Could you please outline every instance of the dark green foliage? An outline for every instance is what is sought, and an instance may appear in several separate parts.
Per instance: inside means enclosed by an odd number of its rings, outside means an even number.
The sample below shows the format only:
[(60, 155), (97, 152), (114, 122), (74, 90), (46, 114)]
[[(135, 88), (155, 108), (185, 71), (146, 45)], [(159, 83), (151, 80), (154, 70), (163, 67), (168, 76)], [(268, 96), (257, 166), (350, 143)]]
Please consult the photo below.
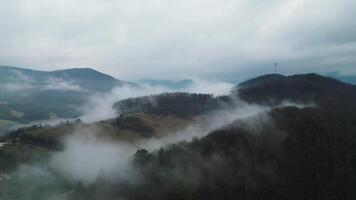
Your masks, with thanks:
[(0, 137), (0, 141), (6, 142), (7, 140), (21, 137), (27, 134), (29, 134), (29, 132), (37, 130), (42, 128), (41, 126), (33, 125), (34, 126), (25, 127), (16, 129), (7, 133)]
[(124, 113), (136, 112), (140, 111), (158, 115), (173, 115), (179, 117), (186, 118), (201, 114), (220, 108), (225, 104), (228, 104), (232, 102), (229, 97), (223, 97), (215, 98), (211, 95), (207, 94), (176, 93), (175, 93), (165, 93), (163, 94), (129, 99), (121, 101), (115, 104), (115, 107), (119, 110)]
[[(354, 199), (355, 171), (355, 149), (356, 117), (343, 112), (319, 108), (310, 108), (300, 109), (292, 107), (274, 109), (271, 114), (277, 125), (268, 125), (262, 130), (258, 132), (243, 128), (243, 122), (235, 122), (231, 125), (215, 131), (200, 139), (195, 139), (191, 142), (180, 142), (152, 152), (142, 149), (135, 154), (132, 162), (135, 169), (141, 176), (141, 181), (135, 184), (130, 184), (124, 181), (113, 184), (100, 184), (79, 192), (77, 198), (80, 199), (82, 193), (86, 198), (88, 193), (98, 194), (105, 187), (105, 195), (106, 199), (122, 198), (127, 199), (165, 199), (169, 200), (198, 199), (206, 200), (225, 199), (238, 199), (245, 200), (266, 199), (277, 200), (281, 199), (303, 200), (308, 199), (313, 200)], [(101, 199), (92, 196), (88, 199)]]
[(9, 171), (13, 169), (17, 166), (18, 162), (17, 161), (13, 156), (9, 155), (4, 151), (1, 151), (0, 149), (0, 174), (5, 173), (3, 172)]
[(356, 86), (344, 83), (328, 77), (324, 77), (316, 74), (306, 74), (304, 75), (285, 76), (279, 75), (267, 75), (256, 78), (240, 84), (235, 89), (236, 93), (243, 99), (249, 102), (275, 105), (283, 101), (290, 101), (302, 103), (315, 103), (320, 106), (326, 107), (332, 109), (338, 109), (352, 111), (356, 111), (356, 104), (354, 103), (356, 100)]
[(356, 112), (356, 86), (344, 83), (328, 77), (324, 77), (316, 74), (306, 74), (304, 75), (283, 76), (281, 75), (267, 75), (252, 79), (238, 85), (235, 89), (233, 93), (237, 94), (241, 98), (249, 102), (263, 104), (276, 105), (284, 101), (289, 101), (301, 103), (315, 103), (319, 106), (331, 109), (343, 110), (349, 112)]
[(62, 150), (63, 148), (63, 144), (58, 139), (47, 137), (43, 137), (31, 134), (31, 132), (44, 128), (44, 127), (36, 125), (31, 126), (17, 129), (12, 131), (1, 137), (0, 138), (0, 142), (6, 142), (13, 139), (20, 143), (25, 144), (29, 144), (44, 148), (48, 150)]
[(29, 134), (25, 134), (21, 136), (20, 135), (19, 139), (21, 143), (25, 144), (29, 144), (44, 148), (45, 148), (48, 150), (63, 150), (63, 144), (59, 141), (55, 139), (46, 137), (37, 137)]
[(139, 133), (143, 133), (147, 136), (151, 136), (151, 135), (153, 132), (153, 128), (150, 127), (144, 124), (142, 120), (140, 118), (136, 117), (129, 116), (125, 117), (123, 115), (119, 115), (121, 116), (117, 117), (114, 123), (114, 125), (118, 126), (121, 129), (128, 129), (139, 132)]
[(301, 110), (294, 108), (289, 108), (275, 111), (274, 115), (277, 121), (285, 130), (289, 132), (289, 136), (285, 143), (287, 160), (286, 164), (287, 174), (287, 190), (294, 193), (293, 199), (352, 199), (352, 193), (355, 194), (354, 187), (355, 183), (353, 175), (356, 169), (352, 164), (354, 155), (351, 154), (354, 149), (356, 128), (355, 124), (356, 118), (344, 112), (332, 111), (325, 109), (305, 109)]
[[(353, 175), (355, 168), (352, 163), (353, 139), (353, 134), (356, 130), (353, 119), (343, 113), (333, 112), (320, 109), (304, 109), (290, 108), (274, 110), (272, 114), (278, 124), (283, 124), (279, 128), (267, 127), (260, 133), (256, 133), (233, 126), (218, 130), (201, 139), (188, 143), (183, 142), (152, 153), (142, 150), (138, 151), (135, 156), (135, 165), (142, 175), (143, 182), (134, 187), (130, 191), (140, 191), (131, 193), (126, 191), (124, 195), (129, 199), (256, 199), (311, 199), (315, 200), (340, 199), (353, 199), (354, 192), (353, 187), (355, 183)], [(342, 119), (336, 123), (331, 123), (338, 119)]]

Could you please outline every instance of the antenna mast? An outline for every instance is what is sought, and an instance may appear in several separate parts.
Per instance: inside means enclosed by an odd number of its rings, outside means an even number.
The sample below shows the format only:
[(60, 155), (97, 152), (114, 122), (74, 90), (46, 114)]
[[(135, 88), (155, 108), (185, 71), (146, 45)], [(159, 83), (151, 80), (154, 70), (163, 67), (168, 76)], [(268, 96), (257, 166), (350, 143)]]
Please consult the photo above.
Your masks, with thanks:
[(275, 68), (274, 71), (276, 75), (277, 73), (277, 67), (278, 63), (276, 62), (274, 64)]

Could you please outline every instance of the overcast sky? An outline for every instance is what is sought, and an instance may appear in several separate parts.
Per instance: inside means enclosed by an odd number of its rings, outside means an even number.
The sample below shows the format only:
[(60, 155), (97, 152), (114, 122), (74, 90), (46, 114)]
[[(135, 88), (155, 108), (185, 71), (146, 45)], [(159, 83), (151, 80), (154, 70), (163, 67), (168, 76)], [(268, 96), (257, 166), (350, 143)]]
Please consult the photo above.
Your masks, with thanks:
[(215, 79), (236, 80), (243, 79), (254, 75), (273, 72), (273, 62), (279, 61), (279, 71), (285, 74), (309, 72), (323, 73), (336, 71), (342, 74), (356, 74), (356, 0), (201, 0), (52, 0), (0, 0), (0, 64), (44, 70), (50, 70), (77, 67), (90, 67), (112, 75), (120, 79), (131, 80), (146, 78), (176, 78), (195, 77)]

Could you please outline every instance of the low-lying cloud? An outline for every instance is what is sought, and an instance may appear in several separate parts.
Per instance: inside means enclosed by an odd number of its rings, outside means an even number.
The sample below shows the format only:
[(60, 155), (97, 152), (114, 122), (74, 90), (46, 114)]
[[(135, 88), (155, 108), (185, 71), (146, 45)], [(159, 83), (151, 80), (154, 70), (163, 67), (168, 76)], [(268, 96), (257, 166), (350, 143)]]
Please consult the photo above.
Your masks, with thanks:
[(78, 85), (75, 84), (71, 82), (56, 78), (48, 78), (46, 81), (44, 86), (43, 87), (44, 90), (51, 90), (68, 91), (84, 91), (84, 89)]
[(93, 122), (113, 118), (118, 115), (118, 111), (113, 108), (113, 106), (116, 102), (124, 99), (138, 97), (142, 96), (159, 94), (165, 92), (172, 92), (173, 90), (164, 87), (156, 86), (152, 86), (144, 84), (137, 87), (135, 86), (126, 86), (118, 87), (114, 88), (111, 92), (102, 94), (103, 93), (99, 93), (95, 94), (90, 98), (88, 103), (82, 108), (83, 114), (80, 118), (86, 122)]
[[(251, 124), (257, 125), (259, 123), (265, 124), (266, 121), (271, 122), (270, 117), (267, 112), (271, 111), (269, 107), (252, 104), (249, 104), (245, 102), (240, 100), (236, 100), (235, 107), (227, 109), (219, 110), (204, 116), (199, 123), (192, 124), (174, 133), (167, 134), (167, 136), (160, 138), (155, 138), (148, 140), (142, 141), (142, 148), (147, 148), (153, 150), (166, 145), (179, 141), (190, 141), (194, 138), (200, 138), (215, 130), (230, 124), (237, 120), (247, 122)], [(250, 128), (252, 129), (255, 127), (251, 125)]]
[(130, 157), (135, 150), (135, 148), (125, 143), (116, 143), (107, 141), (103, 141), (97, 138), (94, 134), (99, 130), (92, 129), (90, 130), (76, 130), (76, 132), (65, 139), (65, 147), (64, 151), (57, 153), (51, 158), (50, 165), (55, 171), (65, 176), (65, 178), (74, 181), (79, 181), (85, 184), (89, 184), (95, 182), (99, 177), (107, 179), (123, 178), (124, 176), (129, 170), (127, 165)]
[[(45, 199), (51, 198), (65, 200), (68, 198), (68, 192), (60, 191), (62, 180), (67, 186), (72, 185), (73, 187), (79, 183), (89, 186), (100, 179), (103, 183), (121, 181), (125, 181), (133, 183), (140, 182), (140, 178), (137, 173), (131, 165), (131, 161), (132, 157), (137, 150), (144, 148), (151, 151), (179, 141), (190, 141), (194, 138), (200, 138), (205, 136), (212, 131), (231, 124), (237, 121), (242, 124), (253, 133), (259, 134), (266, 126), (273, 126), (274, 122), (270, 115), (271, 107), (252, 104), (236, 99), (234, 108), (218, 110), (206, 115), (196, 123), (188, 126), (178, 131), (165, 134), (160, 138), (140, 139), (133, 143), (116, 142), (104, 137), (98, 137), (98, 135), (105, 135), (105, 131), (95, 125), (86, 128), (80, 127), (76, 129), (64, 139), (64, 150), (59, 152), (55, 152), (50, 156), (49, 161), (41, 166), (33, 165), (23, 165), (11, 175), (23, 187), (19, 193), (24, 196), (39, 193), (44, 187), (49, 188), (44, 195)], [(42, 182), (39, 178), (45, 179)], [(34, 180), (32, 185), (30, 180)], [(299, 106), (305, 105), (293, 104)]]
[(36, 80), (30, 77), (18, 70), (11, 70), (11, 74), (7, 81), (5, 81), (5, 82), (1, 87), (7, 91), (12, 92), (27, 92), (35, 90), (46, 91), (46, 90), (59, 91), (86, 91), (82, 87), (70, 81), (64, 80), (60, 78), (51, 77), (47, 77), (43, 80)]
[(212, 95), (216, 96), (225, 95), (229, 94), (231, 90), (234, 86), (234, 84), (229, 82), (224, 82), (216, 80), (211, 81), (200, 79), (195, 79), (197, 78), (193, 79), (192, 78), (192, 83), (187, 86), (189, 87), (181, 89), (185, 92), (198, 93), (214, 94)]
[(70, 179), (87, 184), (95, 182), (99, 177), (104, 178), (110, 178), (115, 177), (121, 180), (135, 179), (135, 173), (130, 170), (129, 161), (132, 156), (138, 149), (143, 149), (154, 150), (167, 145), (180, 141), (190, 141), (194, 138), (200, 138), (206, 135), (212, 131), (232, 123), (236, 120), (242, 121), (247, 120), (251, 129), (255, 129), (258, 123), (266, 124), (271, 122), (269, 114), (270, 108), (263, 106), (255, 105), (251, 105), (241, 101), (237, 103), (235, 108), (227, 110), (220, 110), (207, 115), (196, 123), (188, 126), (178, 131), (164, 134), (162, 138), (139, 139), (130, 143), (117, 142), (115, 143), (102, 137), (98, 137), (98, 135), (103, 135), (103, 130), (98, 127), (84, 128), (78, 129), (72, 134), (65, 139), (65, 148), (63, 152), (59, 152), (54, 155), (51, 160), (51, 165), (54, 169)]
[(86, 122), (93, 122), (113, 118), (118, 115), (118, 111), (113, 108), (113, 105), (117, 102), (124, 99), (144, 96), (160, 94), (166, 92), (186, 92), (197, 93), (212, 94), (216, 96), (229, 94), (231, 90), (234, 85), (232, 83), (217, 81), (210, 81), (198, 79), (193, 79), (191, 83), (184, 88), (177, 89), (163, 85), (140, 84), (136, 86), (128, 86), (126, 85), (119, 87), (114, 88), (111, 92), (102, 94), (103, 93), (99, 93), (95, 94), (90, 98), (88, 103), (82, 109), (83, 114), (81, 117), (82, 120)]

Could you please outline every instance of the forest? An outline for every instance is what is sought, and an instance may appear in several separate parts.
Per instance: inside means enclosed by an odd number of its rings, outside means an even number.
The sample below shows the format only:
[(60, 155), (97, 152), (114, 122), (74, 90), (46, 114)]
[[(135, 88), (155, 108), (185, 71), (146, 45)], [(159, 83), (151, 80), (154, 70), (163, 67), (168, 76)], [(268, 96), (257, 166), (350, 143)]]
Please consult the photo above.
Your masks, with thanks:
[(354, 188), (355, 183), (356, 157), (354, 133), (356, 132), (355, 117), (342, 112), (338, 112), (320, 108), (312, 108), (300, 109), (293, 107), (272, 110), (271, 114), (277, 125), (266, 125), (263, 130), (253, 131), (247, 128), (243, 122), (236, 121), (228, 126), (215, 131), (201, 139), (196, 139), (191, 142), (181, 142), (150, 152), (144, 149), (138, 150), (132, 161), (135, 168), (139, 173), (141, 182), (133, 184), (123, 182), (110, 185), (100, 182), (90, 187), (78, 187), (72, 199), (96, 199), (95, 194), (111, 199), (118, 197), (128, 199), (266, 199), (293, 199), (297, 200), (306, 199), (322, 200), (333, 199), (354, 199), (356, 194)]

